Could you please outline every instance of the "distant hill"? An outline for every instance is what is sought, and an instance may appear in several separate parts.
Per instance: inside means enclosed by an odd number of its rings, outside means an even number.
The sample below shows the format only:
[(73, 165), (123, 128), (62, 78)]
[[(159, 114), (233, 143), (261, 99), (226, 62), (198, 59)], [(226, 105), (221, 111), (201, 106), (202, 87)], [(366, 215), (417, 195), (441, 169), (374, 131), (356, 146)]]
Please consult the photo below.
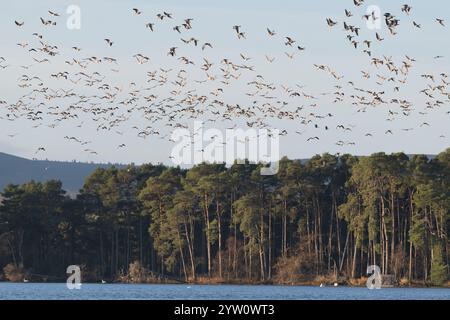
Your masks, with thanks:
[[(63, 183), (63, 188), (71, 194), (77, 193), (84, 183), (85, 178), (93, 172), (97, 168), (108, 168), (114, 164), (101, 164), (73, 162), (67, 162), (40, 160), (31, 160), (3, 153), (0, 152), (0, 192), (7, 185), (11, 183), (16, 184), (21, 184), (33, 180), (41, 182), (54, 179), (59, 180)], [(113, 165), (120, 168), (126, 167), (124, 165)]]

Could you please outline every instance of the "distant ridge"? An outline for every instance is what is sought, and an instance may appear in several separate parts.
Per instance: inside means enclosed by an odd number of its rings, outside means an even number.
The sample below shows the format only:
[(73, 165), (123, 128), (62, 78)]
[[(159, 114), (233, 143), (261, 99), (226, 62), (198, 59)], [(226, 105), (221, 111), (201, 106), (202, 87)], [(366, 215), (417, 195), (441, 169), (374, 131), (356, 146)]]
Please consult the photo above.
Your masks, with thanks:
[(41, 182), (54, 179), (59, 180), (63, 183), (63, 188), (71, 194), (77, 193), (84, 183), (85, 178), (91, 174), (97, 168), (107, 168), (113, 166), (124, 169), (125, 165), (119, 164), (106, 164), (73, 162), (69, 162), (42, 160), (31, 160), (0, 152), (0, 192), (9, 184), (21, 184), (33, 180)]

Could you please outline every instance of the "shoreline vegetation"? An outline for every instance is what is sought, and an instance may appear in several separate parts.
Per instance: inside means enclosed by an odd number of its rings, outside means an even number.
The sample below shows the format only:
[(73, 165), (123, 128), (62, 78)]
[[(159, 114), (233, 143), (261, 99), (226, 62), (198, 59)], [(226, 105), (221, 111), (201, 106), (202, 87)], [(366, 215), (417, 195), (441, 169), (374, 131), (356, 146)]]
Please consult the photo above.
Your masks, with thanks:
[[(363, 277), (356, 279), (347, 279), (343, 278), (337, 279), (334, 275), (324, 276), (317, 276), (314, 278), (301, 280), (285, 279), (274, 279), (262, 281), (256, 280), (249, 281), (244, 279), (230, 279), (201, 277), (197, 277), (195, 280), (191, 279), (184, 280), (161, 276), (156, 275), (142, 267), (138, 261), (129, 265), (128, 273), (119, 275), (118, 278), (111, 282), (115, 284), (183, 284), (206, 285), (271, 285), (294, 286), (337, 286), (360, 287), (366, 287), (368, 277)], [(0, 276), (0, 282), (14, 282), (16, 283), (25, 282), (29, 283), (31, 278), (40, 283), (46, 283), (53, 278), (42, 275), (37, 275), (29, 274), (19, 268), (15, 269), (12, 265), (8, 265), (4, 269), (5, 274)], [(430, 282), (426, 283), (422, 281), (413, 281), (403, 278), (396, 282), (387, 286), (384, 283), (383, 286), (390, 287), (406, 287), (419, 288), (436, 287)], [(110, 283), (101, 279), (91, 280), (83, 283)], [(442, 284), (442, 287), (450, 288), (450, 279), (446, 284)], [(63, 279), (57, 279), (57, 282), (64, 282)]]
[[(139, 282), (132, 281), (125, 279), (119, 279), (113, 282), (91, 281), (81, 282), (84, 284), (145, 284), (172, 285), (240, 285), (265, 286), (304, 286), (321, 287), (348, 287), (365, 288), (368, 278), (364, 277), (357, 279), (348, 279), (337, 282), (334, 277), (329, 277), (321, 276), (308, 281), (300, 281), (287, 283), (283, 282), (277, 282), (273, 280), (259, 281), (254, 281), (250, 282), (243, 280), (230, 280), (211, 278), (213, 279), (203, 278), (198, 278), (194, 281), (189, 280), (186, 282), (179, 280), (172, 280), (168, 279), (164, 280), (160, 280), (156, 278), (152, 278)], [(409, 283), (407, 279), (401, 279), (401, 281), (393, 285), (383, 285), (382, 288), (437, 288), (450, 289), (450, 281), (444, 284), (437, 286), (431, 283), (425, 283), (418, 281), (414, 281)], [(43, 284), (48, 283), (66, 283), (61, 278), (60, 281), (49, 281), (43, 278), (48, 281), (29, 281), (25, 276), (24, 279), (27, 279), (26, 283), (39, 283)], [(9, 281), (4, 279), (0, 279), (0, 283), (22, 283), (25, 281)]]
[(450, 148), (431, 159), (424, 155), (408, 156), (402, 153), (391, 154), (379, 153), (363, 157), (348, 155), (318, 155), (305, 162), (283, 158), (280, 162), (278, 175), (260, 176), (261, 164), (236, 164), (228, 168), (221, 164), (200, 164), (188, 170), (158, 165), (129, 166), (125, 168), (98, 168), (88, 178), (76, 198), (67, 196), (60, 181), (36, 182), (7, 186), (1, 194), (0, 215), (0, 281), (25, 282), (65, 282), (68, 276), (65, 272), (69, 265), (79, 265), (83, 283), (149, 283), (333, 285), (365, 286), (368, 266), (377, 265), (390, 286), (449, 287), (450, 243), (448, 237), (450, 227)]

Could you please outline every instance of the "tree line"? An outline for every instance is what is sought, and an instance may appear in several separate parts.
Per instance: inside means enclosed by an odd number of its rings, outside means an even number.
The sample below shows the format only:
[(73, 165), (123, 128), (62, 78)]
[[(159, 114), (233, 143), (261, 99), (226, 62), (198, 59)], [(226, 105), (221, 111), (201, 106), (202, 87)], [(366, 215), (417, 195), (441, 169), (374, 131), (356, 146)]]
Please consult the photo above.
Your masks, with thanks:
[(67, 196), (60, 181), (32, 182), (21, 185), (8, 185), (1, 194), (3, 199), (0, 208), (0, 265), (18, 268), (32, 273), (64, 278), (67, 265), (82, 265), (84, 280), (108, 279), (112, 281), (127, 273), (131, 264), (135, 263), (156, 274), (194, 281), (200, 279), (215, 279), (219, 281), (264, 282), (285, 282), (302, 281), (330, 275), (354, 279), (366, 276), (367, 265), (378, 265), (383, 274), (393, 274), (398, 279), (442, 284), (449, 279), (450, 148), (431, 159), (423, 155), (408, 156), (402, 153), (390, 154), (379, 153), (364, 157), (323, 154), (304, 162), (281, 158), (278, 175), (260, 176), (261, 164), (235, 164), (229, 168), (222, 164), (200, 164), (188, 170), (149, 164), (124, 168), (99, 168), (88, 177), (75, 199)]

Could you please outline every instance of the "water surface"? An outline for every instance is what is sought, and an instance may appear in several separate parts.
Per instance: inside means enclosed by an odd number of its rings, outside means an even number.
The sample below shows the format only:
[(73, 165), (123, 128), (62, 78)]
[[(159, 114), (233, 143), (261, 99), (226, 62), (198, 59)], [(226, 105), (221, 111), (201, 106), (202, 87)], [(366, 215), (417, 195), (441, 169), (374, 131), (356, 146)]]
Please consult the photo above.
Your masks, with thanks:
[(80, 290), (69, 290), (64, 283), (10, 283), (0, 282), (0, 300), (32, 300), (36, 299), (51, 300), (117, 300), (192, 300), (209, 300), (213, 299), (222, 300), (248, 300), (252, 299), (259, 300), (389, 300), (450, 300), (450, 289), (444, 288), (383, 288), (379, 290), (370, 290), (366, 288), (341, 287), (286, 286), (212, 285), (163, 285), (141, 284), (82, 284)]

